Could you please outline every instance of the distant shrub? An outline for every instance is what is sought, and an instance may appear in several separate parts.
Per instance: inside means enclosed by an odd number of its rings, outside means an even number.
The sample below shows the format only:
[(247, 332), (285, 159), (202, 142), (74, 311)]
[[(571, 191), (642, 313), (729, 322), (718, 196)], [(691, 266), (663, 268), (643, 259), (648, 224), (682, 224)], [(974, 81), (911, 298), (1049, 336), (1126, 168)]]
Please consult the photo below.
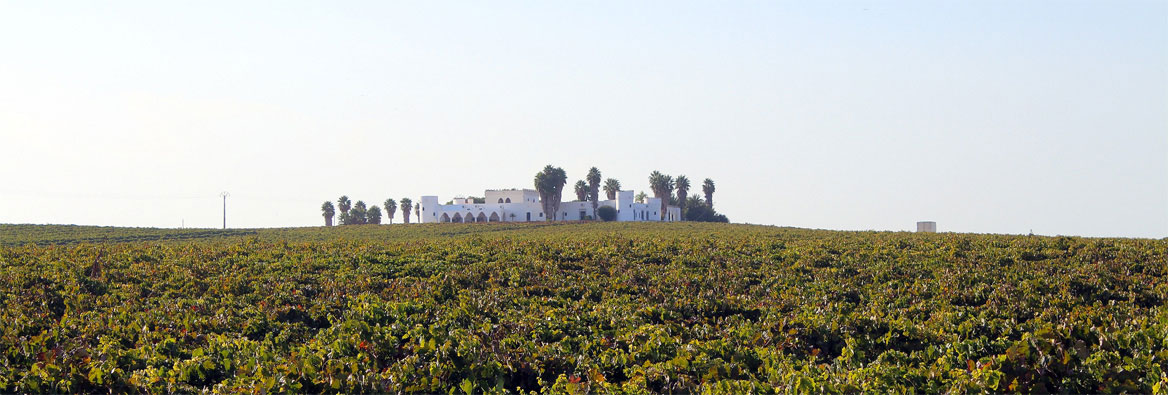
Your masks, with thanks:
[(610, 206), (602, 206), (597, 208), (596, 213), (598, 217), (604, 221), (614, 221), (617, 217), (617, 210)]
[(684, 217), (686, 221), (703, 222), (720, 222), (724, 223), (729, 222), (727, 217), (704, 205), (701, 205), (693, 207), (687, 207)]

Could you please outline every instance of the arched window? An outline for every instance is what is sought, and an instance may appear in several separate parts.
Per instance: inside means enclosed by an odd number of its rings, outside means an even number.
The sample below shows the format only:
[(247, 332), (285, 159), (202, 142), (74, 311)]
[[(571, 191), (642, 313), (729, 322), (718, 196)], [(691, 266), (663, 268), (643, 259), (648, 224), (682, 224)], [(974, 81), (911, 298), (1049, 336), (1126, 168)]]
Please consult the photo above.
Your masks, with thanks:
[(502, 203), (505, 201), (501, 198), (499, 198), (498, 201), (498, 203)]
[(509, 197), (507, 198), (506, 198), (505, 202), (507, 203), (511, 203), (511, 201)]

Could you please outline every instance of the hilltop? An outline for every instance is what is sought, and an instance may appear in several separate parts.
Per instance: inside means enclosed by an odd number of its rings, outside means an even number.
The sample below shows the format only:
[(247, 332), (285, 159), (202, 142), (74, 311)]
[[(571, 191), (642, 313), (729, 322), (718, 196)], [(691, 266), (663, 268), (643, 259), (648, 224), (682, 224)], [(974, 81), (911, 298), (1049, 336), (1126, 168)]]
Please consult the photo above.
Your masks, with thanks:
[(771, 231), (811, 231), (760, 225), (699, 223), (695, 222), (667, 224), (651, 223), (617, 223), (559, 221), (549, 222), (470, 224), (405, 224), (383, 225), (351, 225), (328, 227), (254, 228), (213, 229), (209, 228), (152, 228), (56, 225), (0, 224), (0, 245), (15, 246), (28, 244), (49, 245), (68, 245), (88, 243), (177, 242), (191, 241), (214, 242), (234, 242), (250, 238), (258, 240), (296, 242), (347, 240), (387, 241), (465, 236), (476, 235), (486, 237), (533, 236), (528, 231), (539, 229), (538, 233), (550, 236), (574, 233), (638, 232), (653, 229), (665, 229), (683, 231), (699, 230), (718, 232), (734, 229), (751, 229)]

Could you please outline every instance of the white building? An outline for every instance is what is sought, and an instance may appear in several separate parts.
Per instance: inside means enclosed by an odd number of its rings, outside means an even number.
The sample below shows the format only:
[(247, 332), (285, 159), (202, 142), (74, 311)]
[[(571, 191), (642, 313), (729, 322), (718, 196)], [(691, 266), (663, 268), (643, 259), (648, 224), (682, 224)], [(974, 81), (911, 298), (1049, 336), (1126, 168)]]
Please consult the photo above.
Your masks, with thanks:
[[(469, 198), (454, 199), (451, 204), (439, 204), (438, 196), (421, 196), (421, 223), (464, 222), (517, 222), (546, 221), (538, 192), (530, 189), (485, 190), (485, 203), (475, 203)], [(681, 221), (680, 207), (668, 206), (663, 219), (661, 213), (661, 201), (657, 198), (647, 198), (645, 203), (635, 203), (633, 191), (619, 191), (616, 200), (607, 200), (598, 202), (598, 206), (609, 206), (617, 209), (617, 221)], [(576, 202), (561, 202), (553, 220), (582, 220), (596, 217), (590, 201)]]

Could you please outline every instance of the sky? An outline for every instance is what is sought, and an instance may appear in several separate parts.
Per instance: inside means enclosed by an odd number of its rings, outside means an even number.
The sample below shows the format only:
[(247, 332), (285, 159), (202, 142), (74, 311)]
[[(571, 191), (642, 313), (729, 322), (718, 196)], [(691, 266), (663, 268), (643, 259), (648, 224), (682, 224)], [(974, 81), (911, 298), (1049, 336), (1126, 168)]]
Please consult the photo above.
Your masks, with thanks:
[(564, 193), (594, 165), (628, 189), (647, 190), (650, 171), (687, 176), (697, 187), (705, 177), (715, 180), (714, 207), (735, 222), (840, 230), (914, 230), (916, 221), (936, 221), (939, 231), (958, 232), (1163, 238), (1168, 236), (1168, 1), (738, 1), (310, 2), (0, 1), (0, 222), (157, 227), (221, 227), (225, 190), (228, 227), (321, 226), (320, 204), (343, 195), (376, 206), (389, 197), (480, 195), (486, 188), (531, 188), (534, 174), (550, 163), (563, 168), (570, 179)]

